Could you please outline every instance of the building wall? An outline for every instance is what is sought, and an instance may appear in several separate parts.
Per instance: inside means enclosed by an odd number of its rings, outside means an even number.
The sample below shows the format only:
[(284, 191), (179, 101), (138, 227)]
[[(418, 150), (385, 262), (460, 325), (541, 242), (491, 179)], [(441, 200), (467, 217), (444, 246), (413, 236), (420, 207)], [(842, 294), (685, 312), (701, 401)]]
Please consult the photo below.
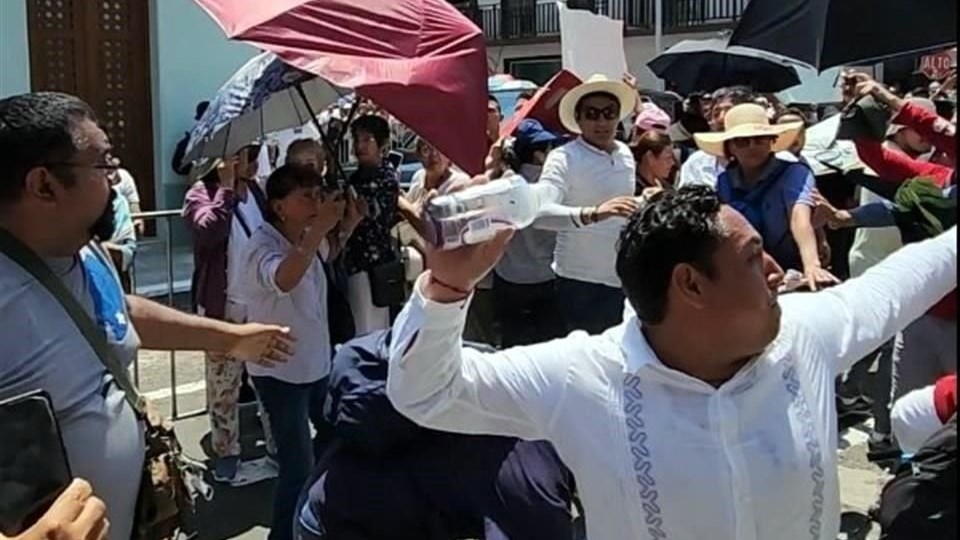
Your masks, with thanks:
[(257, 52), (253, 47), (227, 39), (222, 30), (204, 10), (191, 0), (153, 0), (151, 4), (152, 70), (155, 168), (157, 181), (158, 209), (180, 208), (188, 180), (175, 174), (171, 166), (171, 158), (177, 143), (193, 125), (196, 104), (213, 96), (228, 77)]
[[(629, 70), (638, 80), (638, 85), (642, 88), (657, 88), (660, 80), (647, 68), (646, 63), (656, 56), (655, 40), (653, 36), (624, 37), (624, 47)], [(499, 72), (504, 71), (507, 60), (531, 57), (561, 56), (561, 43), (557, 40), (551, 42), (519, 45), (491, 46), (488, 50), (489, 65)], [(680, 41), (688, 39), (703, 39), (715, 37), (716, 33), (690, 33), (688, 34), (668, 34), (663, 36), (662, 41), (664, 49), (668, 48)]]
[(29, 92), (30, 88), (30, 77), (26, 4), (26, 0), (0, 0), (0, 97)]

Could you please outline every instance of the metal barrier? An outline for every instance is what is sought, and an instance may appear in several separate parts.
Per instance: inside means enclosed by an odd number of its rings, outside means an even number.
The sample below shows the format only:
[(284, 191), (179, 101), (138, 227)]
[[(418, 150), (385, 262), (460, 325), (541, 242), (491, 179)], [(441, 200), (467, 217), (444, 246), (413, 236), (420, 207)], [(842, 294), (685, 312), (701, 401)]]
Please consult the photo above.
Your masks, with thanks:
[[(138, 238), (137, 254), (130, 269), (131, 285), (134, 292), (138, 291), (138, 260), (144, 275), (147, 269), (142, 267), (146, 253), (156, 246), (162, 246), (163, 262), (162, 283), (163, 289), (160, 295), (150, 295), (157, 299), (165, 296), (165, 304), (175, 308), (175, 297), (177, 293), (175, 289), (175, 253), (173, 241), (174, 221), (181, 219), (181, 209), (174, 210), (152, 211), (133, 214), (133, 220), (141, 220), (159, 225), (153, 237)], [(172, 351), (168, 353), (169, 368), (170, 416), (174, 421), (207, 414), (206, 402), (204, 397), (205, 406), (201, 409), (181, 413), (179, 409), (177, 362), (177, 352)], [(133, 367), (133, 378), (139, 388), (141, 382), (141, 359), (139, 353)]]

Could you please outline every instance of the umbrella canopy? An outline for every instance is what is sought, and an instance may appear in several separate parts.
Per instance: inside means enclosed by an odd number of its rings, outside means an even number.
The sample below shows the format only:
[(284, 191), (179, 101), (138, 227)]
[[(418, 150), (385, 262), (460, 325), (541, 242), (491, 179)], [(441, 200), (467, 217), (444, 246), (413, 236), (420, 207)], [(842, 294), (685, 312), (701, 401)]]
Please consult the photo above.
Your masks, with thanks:
[(750, 0), (729, 42), (734, 45), (756, 48), (793, 58), (822, 70), (830, 67), (860, 63), (869, 63), (894, 56), (942, 48), (956, 42), (957, 0)]
[(578, 77), (569, 71), (561, 70), (542, 87), (537, 92), (535, 96), (529, 101), (501, 127), (500, 136), (505, 137), (512, 136), (521, 122), (526, 119), (536, 119), (547, 129), (557, 134), (566, 133), (559, 116), (559, 104), (565, 94), (582, 83)]
[(648, 67), (658, 76), (675, 84), (680, 93), (686, 94), (697, 91), (711, 91), (721, 87), (733, 85), (749, 85), (756, 91), (775, 92), (800, 84), (800, 79), (796, 69), (797, 63), (781, 56), (744, 47), (729, 46), (725, 37), (703, 40), (685, 40), (663, 52), (648, 63)]
[(274, 53), (287, 63), (325, 79), (337, 86), (356, 89), (360, 95), (370, 98), (431, 143), (468, 173), (482, 172), (486, 149), (485, 126), (486, 122), (487, 64), (485, 41), (482, 31), (445, 0), (276, 0), (257, 2), (246, 0), (196, 0), (217, 22), (230, 38), (247, 42)]
[[(310, 110), (317, 111), (337, 101), (344, 92), (312, 74), (303, 72), (281, 61), (273, 53), (262, 53), (246, 63), (223, 85), (191, 132), (184, 160), (185, 164), (202, 157), (222, 157), (230, 155), (267, 134), (287, 129), (300, 127), (313, 120)], [(304, 95), (309, 105), (303, 102)]]

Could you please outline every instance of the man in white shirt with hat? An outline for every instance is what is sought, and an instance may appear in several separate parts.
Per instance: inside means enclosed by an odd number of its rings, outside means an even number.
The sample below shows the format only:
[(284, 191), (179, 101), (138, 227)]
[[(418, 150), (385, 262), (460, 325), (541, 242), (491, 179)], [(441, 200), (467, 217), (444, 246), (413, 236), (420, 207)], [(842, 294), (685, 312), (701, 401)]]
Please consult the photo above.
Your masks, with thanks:
[(590, 538), (598, 540), (835, 540), (841, 528), (834, 379), (842, 371), (910, 323), (957, 285), (956, 227), (929, 241), (907, 246), (860, 277), (820, 292), (777, 295), (784, 272), (762, 248), (762, 238), (737, 211), (721, 204), (713, 188), (697, 186), (658, 193), (628, 221), (617, 249), (616, 269), (631, 307), (624, 322), (598, 336), (577, 332), (564, 339), (487, 354), (463, 348), (460, 336), (472, 288), (496, 261), (511, 236), (508, 231), (489, 243), (452, 251), (431, 253), (432, 268), (420, 278), (410, 301), (394, 326), (387, 392), (396, 409), (423, 426), (462, 433), (504, 435), (551, 442), (576, 477)]
[(601, 75), (595, 75), (565, 94), (559, 106), (559, 116), (565, 128), (579, 137), (550, 153), (544, 165), (538, 186), (543, 206), (535, 227), (558, 231), (553, 267), (557, 277), (557, 295), (572, 301), (561, 303), (567, 330), (584, 330), (598, 334), (621, 319), (624, 298), (614, 266), (616, 240), (626, 219), (637, 207), (635, 196), (635, 161), (627, 145), (616, 140), (617, 125), (635, 110), (638, 97), (636, 91), (624, 82), (611, 80)]

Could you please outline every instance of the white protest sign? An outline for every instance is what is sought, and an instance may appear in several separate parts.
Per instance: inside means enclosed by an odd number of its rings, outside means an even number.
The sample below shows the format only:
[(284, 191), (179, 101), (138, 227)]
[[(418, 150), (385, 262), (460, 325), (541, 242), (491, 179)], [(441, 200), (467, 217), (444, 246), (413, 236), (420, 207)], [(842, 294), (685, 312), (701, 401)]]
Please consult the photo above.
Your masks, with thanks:
[(557, 2), (561, 31), (562, 64), (564, 68), (584, 80), (595, 74), (604, 75), (613, 80), (619, 81), (628, 70), (624, 49), (623, 34), (623, 21), (615, 20), (581, 9), (570, 9), (562, 2)]

